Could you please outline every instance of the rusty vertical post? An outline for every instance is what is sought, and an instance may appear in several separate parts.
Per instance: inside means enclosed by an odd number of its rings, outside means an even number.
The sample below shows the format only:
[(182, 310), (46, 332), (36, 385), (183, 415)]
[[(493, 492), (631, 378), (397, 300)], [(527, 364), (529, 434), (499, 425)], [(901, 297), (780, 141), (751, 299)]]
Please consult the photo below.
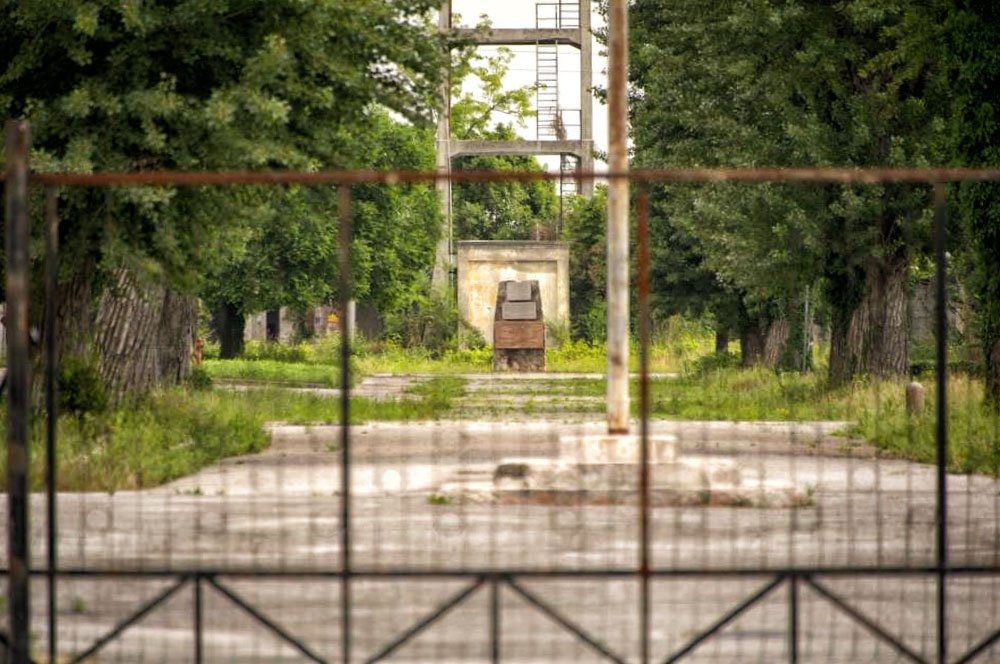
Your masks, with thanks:
[(57, 612), (56, 575), (58, 555), (57, 544), (57, 505), (56, 442), (58, 415), (57, 392), (57, 369), (56, 319), (58, 307), (58, 191), (49, 187), (45, 193), (45, 214), (46, 224), (45, 247), (45, 289), (44, 334), (46, 426), (46, 466), (47, 559), (48, 639), (49, 662), (57, 662)]
[(947, 372), (947, 259), (946, 248), (947, 192), (945, 183), (938, 182), (934, 186), (934, 235), (936, 278), (936, 388), (937, 392), (936, 407), (937, 479), (937, 532), (936, 553), (938, 576), (937, 617), (938, 627), (938, 662), (947, 662), (947, 602), (948, 532), (947, 470), (948, 458), (947, 394), (948, 377)]
[(640, 664), (648, 664), (650, 657), (650, 616), (651, 612), (650, 591), (651, 572), (650, 547), (649, 426), (650, 406), (649, 355), (650, 333), (650, 313), (649, 306), (650, 284), (649, 209), (649, 193), (643, 190), (639, 194), (637, 202), (638, 278), (638, 302), (640, 349), (640, 461), (639, 496), (640, 512), (639, 516), (640, 534)]
[(29, 124), (24, 121), (8, 121), (6, 128), (6, 257), (7, 414), (8, 553), (9, 561), (8, 596), (10, 639), (10, 663), (26, 664), (30, 661), (29, 506), (29, 423), (28, 410), (30, 385), (28, 311), (29, 289), (29, 253), (28, 182)]
[(341, 423), (341, 565), (342, 571), (341, 598), (342, 662), (349, 664), (351, 657), (351, 568), (351, 535), (350, 410), (350, 373), (351, 339), (345, 321), (347, 309), (351, 298), (350, 249), (352, 234), (352, 195), (350, 186), (342, 185), (338, 187), (339, 219), (339, 299), (341, 318), (341, 411), (340, 415)]
[(629, 399), (628, 388), (629, 348), (629, 248), (628, 244), (629, 182), (624, 176), (628, 170), (627, 138), (628, 118), (627, 90), (628, 46), (627, 0), (609, 0), (609, 72), (608, 95), (609, 130), (609, 170), (617, 176), (610, 179), (608, 194), (607, 251), (607, 352), (608, 356), (607, 421), (609, 434), (624, 434), (629, 432)]

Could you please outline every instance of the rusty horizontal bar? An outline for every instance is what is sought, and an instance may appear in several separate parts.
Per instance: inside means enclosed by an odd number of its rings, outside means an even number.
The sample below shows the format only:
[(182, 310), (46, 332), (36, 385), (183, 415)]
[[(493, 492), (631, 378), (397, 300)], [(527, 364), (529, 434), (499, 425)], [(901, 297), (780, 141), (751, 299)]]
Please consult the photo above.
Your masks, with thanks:
[[(526, 182), (559, 180), (563, 175), (558, 172), (512, 171), (419, 171), (397, 170), (379, 171), (364, 170), (312, 171), (159, 171), (75, 173), (32, 173), (29, 178), (29, 184), (44, 186), (88, 186), (93, 187), (148, 186), (273, 185), (403, 184), (422, 183), (450, 180), (456, 183), (515, 181)], [(968, 181), (1000, 181), (1000, 169), (956, 168), (724, 168), (702, 169), (671, 168), (667, 169), (637, 169), (624, 173), (605, 171), (574, 171), (574, 176), (586, 180), (625, 178), (637, 183), (705, 183), (728, 182), (761, 183), (769, 182), (847, 184), (909, 183), (916, 184)]]
[[(72, 567), (64, 566), (55, 571), (57, 577), (155, 578), (168, 577), (207, 578), (212, 577), (285, 579), (289, 578), (338, 579), (348, 576), (354, 579), (378, 581), (404, 578), (415, 579), (497, 579), (504, 582), (510, 578), (541, 579), (605, 578), (614, 579), (639, 578), (643, 571), (634, 567), (618, 567), (583, 569), (482, 568), (448, 569), (393, 568), (383, 569), (354, 569), (346, 574), (337, 568), (283, 568), (279, 569), (206, 567), (196, 569), (163, 567), (131, 568)], [(648, 570), (651, 576), (660, 578), (699, 577), (738, 578), (747, 577), (806, 577), (935, 576), (942, 572), (936, 565), (917, 566), (835, 566), (748, 568), (655, 568)], [(984, 575), (1000, 576), (1000, 564), (984, 565), (957, 565), (948, 567), (944, 574), (955, 577)], [(46, 576), (49, 572), (44, 568), (31, 568), (31, 576)], [(0, 567), (0, 579), (9, 573), (9, 569)]]

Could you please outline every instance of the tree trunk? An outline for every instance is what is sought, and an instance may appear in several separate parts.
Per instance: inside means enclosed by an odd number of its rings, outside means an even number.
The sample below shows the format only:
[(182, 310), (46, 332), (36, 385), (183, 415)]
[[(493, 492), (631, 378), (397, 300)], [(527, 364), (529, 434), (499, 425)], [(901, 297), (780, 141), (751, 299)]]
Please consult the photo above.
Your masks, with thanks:
[(717, 327), (715, 333), (715, 353), (719, 354), (728, 352), (729, 338), (729, 331), (727, 328)]
[(992, 340), (992, 346), (986, 361), (986, 402), (996, 411), (1000, 411), (1000, 338), (996, 338)]
[(149, 391), (156, 383), (159, 355), (156, 346), (164, 296), (162, 287), (139, 288), (125, 268), (119, 268), (112, 276), (111, 283), (102, 294), (98, 308), (95, 341), (100, 360), (100, 372), (112, 402), (118, 402), (127, 394), (141, 394)]
[(843, 383), (859, 375), (871, 375), (881, 377), (904, 376), (908, 373), (908, 337), (906, 283), (909, 262), (904, 254), (882, 258), (871, 258), (865, 266), (863, 293), (853, 308), (834, 301), (831, 336), (830, 379), (836, 383)]
[(789, 323), (784, 317), (773, 317), (765, 313), (749, 314), (745, 309), (741, 312), (740, 335), (742, 366), (763, 366), (769, 368), (777, 368), (784, 357), (789, 335)]
[(94, 312), (94, 303), (92, 270), (81, 270), (72, 276), (69, 281), (60, 283), (57, 288), (58, 304), (55, 324), (56, 330), (57, 359), (61, 363), (69, 357), (88, 359), (92, 351)]
[(741, 356), (741, 364), (746, 367), (759, 365), (762, 363), (764, 355), (765, 339), (759, 328), (757, 321), (753, 321), (753, 323), (745, 327), (740, 334)]
[(769, 321), (764, 341), (763, 358), (763, 364), (767, 367), (772, 368), (776, 368), (784, 357), (790, 330), (789, 323), (786, 318), (780, 318)]
[(158, 332), (158, 364), (157, 385), (174, 385), (182, 383), (190, 376), (193, 346), (196, 334), (198, 310), (198, 305), (195, 297), (166, 290), (164, 295)]
[(220, 345), (220, 359), (231, 359), (241, 356), (244, 351), (245, 316), (234, 306), (224, 302), (217, 307), (213, 316), (213, 323)]

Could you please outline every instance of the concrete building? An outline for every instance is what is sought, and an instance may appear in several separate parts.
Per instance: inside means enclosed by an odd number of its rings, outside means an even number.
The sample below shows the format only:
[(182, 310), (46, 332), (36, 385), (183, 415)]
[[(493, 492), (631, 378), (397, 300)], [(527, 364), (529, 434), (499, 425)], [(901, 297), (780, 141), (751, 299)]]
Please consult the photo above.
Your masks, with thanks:
[(560, 242), (510, 241), (458, 241), (457, 246), (457, 293), (459, 313), (463, 321), (478, 330), (489, 344), (493, 344), (493, 328), (498, 283), (507, 280), (525, 281), (537, 279), (541, 292), (541, 302), (546, 324), (569, 324), (569, 244)]

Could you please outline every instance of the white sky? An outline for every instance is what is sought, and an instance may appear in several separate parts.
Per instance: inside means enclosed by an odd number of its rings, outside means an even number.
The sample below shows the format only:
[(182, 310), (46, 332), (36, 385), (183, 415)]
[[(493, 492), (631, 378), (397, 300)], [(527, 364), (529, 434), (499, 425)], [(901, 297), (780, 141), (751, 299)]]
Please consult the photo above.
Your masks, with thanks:
[[(487, 15), (495, 28), (535, 28), (536, 0), (508, 0), (501, 2), (494, 0), (453, 0), (452, 8), (453, 14), (460, 18), (454, 22), (456, 27), (474, 27), (482, 14)], [(565, 109), (578, 109), (580, 96), (579, 74), (580, 68), (580, 50), (567, 46), (559, 46), (559, 67), (560, 73), (559, 88), (560, 106)], [(506, 79), (511, 87), (521, 87), (535, 83), (535, 46), (508, 46), (515, 54)], [(608, 123), (606, 106), (593, 99), (593, 133), (596, 150), (602, 152), (607, 150)], [(595, 40), (593, 51), (593, 84), (599, 86), (606, 85), (606, 58), (601, 54), (602, 48)], [(533, 117), (526, 128), (516, 128), (519, 134), (528, 139), (535, 139), (536, 129)], [(539, 157), (540, 161), (551, 170), (558, 170), (558, 157)], [(603, 26), (603, 19), (592, 6), (592, 28)], [(485, 56), (495, 53), (495, 47), (480, 47), (479, 52)], [(512, 119), (498, 115), (496, 120), (509, 123)], [(601, 162), (596, 167), (604, 167), (605, 163)], [(549, 4), (554, 0), (543, 0)]]

